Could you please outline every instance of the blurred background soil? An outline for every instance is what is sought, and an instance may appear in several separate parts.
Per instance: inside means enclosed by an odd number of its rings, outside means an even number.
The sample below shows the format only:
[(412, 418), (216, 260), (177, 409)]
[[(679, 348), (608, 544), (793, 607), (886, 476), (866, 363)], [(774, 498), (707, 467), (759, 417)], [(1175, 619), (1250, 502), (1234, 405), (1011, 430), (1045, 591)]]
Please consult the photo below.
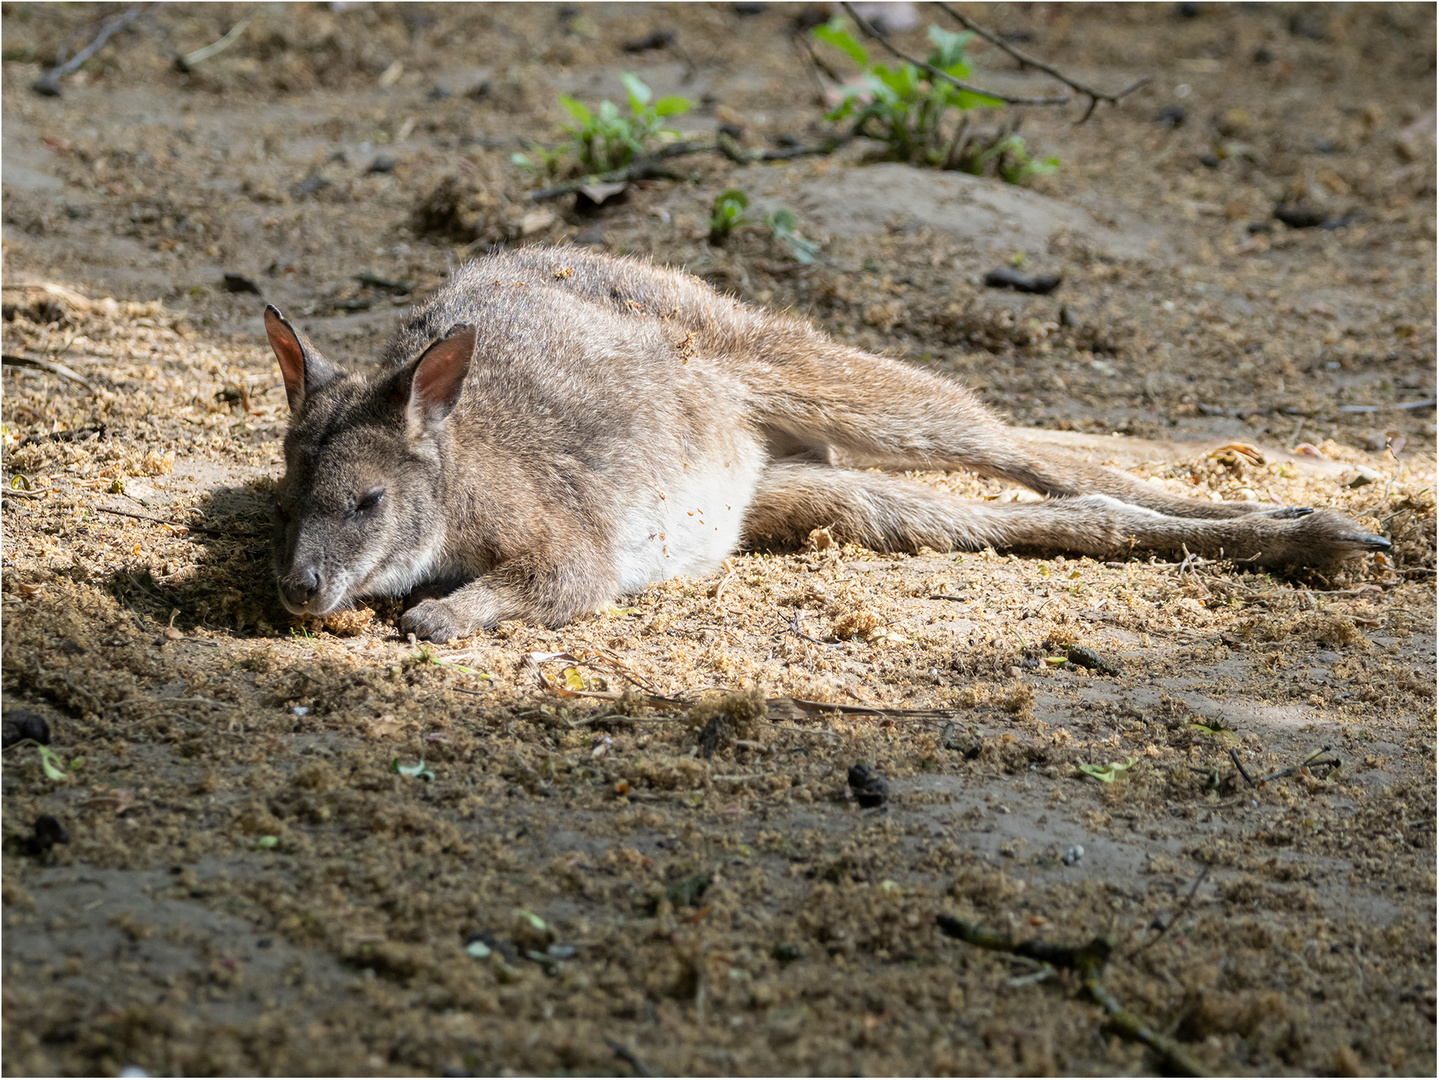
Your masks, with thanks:
[[(5, 1073), (157, 1073), (1154, 1073), (1155, 1054), (1115, 1035), (1075, 980), (941, 936), (936, 913), (1059, 944), (1116, 936), (1105, 985), (1153, 1027), (1217, 1073), (1435, 1074), (1434, 8), (1430, 5), (963, 5), (963, 11), (1079, 80), (1109, 90), (1150, 82), (1076, 126), (1085, 102), (1023, 112), (1024, 139), (1062, 167), (1024, 187), (882, 161), (876, 142), (767, 165), (690, 155), (597, 209), (529, 197), (537, 183), (510, 155), (560, 140), (560, 95), (623, 101), (622, 72), (695, 103), (676, 125), (697, 136), (723, 128), (748, 150), (822, 142), (827, 82), (794, 35), (831, 14), (827, 5), (176, 5), (150, 8), (48, 97), (30, 86), (120, 6), (0, 5), (3, 46), (3, 868)], [(720, 578), (669, 581), (556, 632), (511, 623), (442, 649), (401, 640), (391, 602), (322, 627), (293, 625), (276, 602), (269, 564), (269, 507), (288, 410), (259, 315), (273, 301), (334, 356), (367, 365), (405, 307), (491, 245), (568, 242), (682, 266), (743, 299), (788, 309), (859, 345), (958, 377), (1040, 437), (1194, 495), (1339, 507), (1394, 540), (1392, 553), (1284, 579), (1225, 565), (929, 553), (889, 557), (816, 539), (812, 551), (737, 555)], [(785, 206), (820, 252), (808, 265), (761, 225), (709, 244), (710, 204), (729, 187), (746, 191), (756, 217)], [(1056, 83), (977, 43), (975, 82), (1012, 94), (1052, 94)], [(888, 10), (897, 45), (921, 53), (938, 5)], [(997, 267), (1064, 277), (1048, 296), (985, 288)], [(845, 778), (861, 762), (889, 780), (885, 806), (861, 809)], [(968, 498), (1025, 497), (968, 476), (923, 477)], [(176, 63), (245, 22), (228, 47), (182, 71)]]

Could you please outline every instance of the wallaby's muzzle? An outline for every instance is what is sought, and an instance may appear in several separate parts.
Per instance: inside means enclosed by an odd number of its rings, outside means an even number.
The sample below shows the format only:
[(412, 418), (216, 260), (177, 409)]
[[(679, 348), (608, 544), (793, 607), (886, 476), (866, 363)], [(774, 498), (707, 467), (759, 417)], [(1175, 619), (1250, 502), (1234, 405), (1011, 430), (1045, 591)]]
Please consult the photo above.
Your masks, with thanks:
[(285, 605), (293, 614), (322, 614), (311, 606), (322, 591), (323, 580), (320, 571), (314, 567), (302, 567), (282, 576), (279, 581), (280, 594)]

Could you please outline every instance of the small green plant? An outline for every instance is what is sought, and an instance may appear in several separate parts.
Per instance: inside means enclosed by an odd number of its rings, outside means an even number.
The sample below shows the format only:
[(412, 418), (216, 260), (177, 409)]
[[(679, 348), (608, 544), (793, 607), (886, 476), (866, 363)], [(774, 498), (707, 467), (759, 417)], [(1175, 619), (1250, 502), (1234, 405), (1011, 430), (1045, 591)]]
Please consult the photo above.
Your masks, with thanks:
[(580, 174), (599, 174), (621, 169), (649, 150), (652, 143), (679, 133), (665, 124), (666, 119), (688, 112), (692, 102), (681, 96), (668, 96), (655, 101), (651, 89), (632, 73), (626, 72), (621, 77), (628, 95), (630, 114), (625, 116), (613, 102), (605, 100), (594, 111), (570, 95), (560, 95), (558, 101), (574, 119), (575, 123), (563, 129), (568, 139), (552, 150), (536, 145), (530, 146), (536, 160), (520, 152), (511, 156), (512, 162), (539, 175), (558, 175), (566, 159), (573, 158)]
[(747, 214), (749, 203), (747, 195), (739, 189), (729, 189), (719, 195), (712, 205), (709, 242), (717, 246), (722, 245), (736, 229), (746, 225), (763, 225), (775, 240), (787, 247), (793, 259), (804, 264), (814, 263), (821, 245), (799, 234), (796, 214), (782, 206), (759, 220)]
[(742, 191), (737, 189), (729, 189), (717, 196), (712, 206), (709, 241), (712, 245), (721, 246), (729, 237), (735, 228), (747, 220), (745, 213), (749, 204), (748, 196)]
[[(1038, 162), (1029, 156), (1022, 138), (1013, 130), (987, 136), (971, 133), (968, 112), (976, 108), (1001, 108), (1004, 102), (985, 94), (960, 88), (909, 62), (893, 68), (872, 62), (866, 49), (854, 39), (838, 18), (811, 31), (813, 38), (843, 52), (862, 68), (861, 80), (842, 87), (843, 101), (826, 117), (833, 122), (853, 118), (855, 132), (885, 141), (890, 158), (979, 175), (990, 169), (1006, 183), (1023, 183), (1034, 175), (1054, 171), (1060, 164), (1054, 156)], [(951, 32), (932, 25), (928, 34), (934, 47), (927, 64), (961, 81), (969, 78), (972, 70), (964, 51), (975, 35), (971, 32)]]
[(797, 218), (789, 209), (781, 208), (766, 217), (765, 222), (775, 239), (786, 245), (790, 250), (795, 261), (805, 264), (813, 263), (820, 249), (817, 243), (802, 236), (797, 231)]

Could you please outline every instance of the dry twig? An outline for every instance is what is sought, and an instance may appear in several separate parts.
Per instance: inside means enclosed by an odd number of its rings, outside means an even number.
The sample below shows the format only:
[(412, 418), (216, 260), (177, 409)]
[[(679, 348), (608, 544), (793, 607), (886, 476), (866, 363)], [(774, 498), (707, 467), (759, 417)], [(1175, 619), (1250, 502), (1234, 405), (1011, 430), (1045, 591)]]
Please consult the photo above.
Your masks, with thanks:
[(61, 377), (79, 384), (92, 393), (95, 393), (95, 387), (86, 379), (68, 366), (52, 361), (22, 356), (15, 354), (4, 354), (0, 360), (4, 366), (24, 368), (41, 371)]
[(1189, 908), (1198, 889), (1209, 873), (1210, 865), (1204, 864), (1177, 911), (1162, 927), (1156, 935), (1141, 946), (1133, 955), (1142, 954), (1163, 937), (1166, 932), (1182, 918)]
[(1119, 100), (1137, 90), (1151, 81), (1148, 77), (1141, 78), (1123, 90), (1113, 94), (1098, 91), (1067, 76), (1056, 68), (1012, 46), (997, 35), (976, 23), (947, 3), (939, 2), (938, 6), (962, 25), (986, 41), (1002, 50), (1025, 67), (1032, 67), (1045, 73), (1063, 83), (1071, 89), (1089, 98), (1089, 105), (1077, 124), (1082, 124), (1087, 121), (1101, 101), (1117, 104)]
[(977, 947), (1023, 957), (1056, 967), (1069, 968), (1077, 973), (1090, 997), (1103, 1008), (1109, 1017), (1111, 1028), (1122, 1037), (1141, 1043), (1158, 1054), (1165, 1069), (1172, 1074), (1195, 1076), (1209, 1075), (1206, 1069), (1183, 1048), (1150, 1028), (1118, 1001), (1102, 983), (1101, 976), (1115, 945), (1111, 936), (1100, 937), (1080, 946), (1062, 946), (1034, 940), (1016, 942), (1011, 938), (957, 918), (940, 914), (936, 920), (943, 933)]
[(136, 6), (122, 13), (110, 17), (101, 23), (99, 32), (92, 42), (69, 59), (53, 67), (32, 84), (32, 90), (44, 96), (56, 97), (61, 95), (60, 79), (76, 71), (95, 54), (117, 33), (148, 12), (153, 5), (146, 7)]
[(964, 82), (936, 67), (900, 51), (890, 42), (887, 36), (857, 12), (851, 3), (843, 2), (842, 6), (863, 32), (878, 43), (895, 57), (927, 72), (934, 78), (942, 79), (960, 89), (1011, 105), (1062, 105), (1070, 100), (1067, 96), (1039, 98), (1018, 98), (981, 88)]

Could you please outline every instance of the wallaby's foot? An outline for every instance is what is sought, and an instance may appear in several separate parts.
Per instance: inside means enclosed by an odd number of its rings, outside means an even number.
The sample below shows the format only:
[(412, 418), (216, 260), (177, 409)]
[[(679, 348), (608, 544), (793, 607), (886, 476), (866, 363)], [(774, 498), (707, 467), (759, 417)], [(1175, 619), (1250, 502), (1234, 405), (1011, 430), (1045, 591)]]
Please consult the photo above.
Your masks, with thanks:
[(418, 639), (443, 643), (466, 636), (475, 629), (467, 624), (448, 601), (439, 599), (427, 599), (406, 611), (401, 616), (400, 627), (402, 634), (413, 634)]
[(1252, 535), (1238, 537), (1223, 553), (1238, 560), (1251, 560), (1261, 567), (1324, 566), (1369, 552), (1386, 551), (1392, 546), (1389, 540), (1366, 531), (1352, 520), (1335, 510), (1304, 507), (1284, 507), (1233, 522), (1238, 527), (1253, 525)]

